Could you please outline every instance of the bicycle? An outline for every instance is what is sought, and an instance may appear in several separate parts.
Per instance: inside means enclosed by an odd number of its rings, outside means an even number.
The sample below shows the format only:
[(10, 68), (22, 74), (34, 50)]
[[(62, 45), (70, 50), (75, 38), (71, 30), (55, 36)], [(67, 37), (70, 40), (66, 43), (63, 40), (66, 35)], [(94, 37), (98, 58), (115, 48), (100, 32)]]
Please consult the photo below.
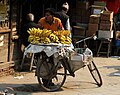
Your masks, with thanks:
[[(75, 77), (75, 71), (79, 70), (79, 69), (84, 67), (87, 66), (92, 76), (96, 83), (99, 87), (102, 85), (102, 79), (98, 69), (93, 60), (93, 57), (92, 52), (87, 46), (85, 42), (87, 40), (93, 38), (93, 36), (81, 40), (75, 43), (78, 44), (84, 41), (84, 48), (75, 48), (74, 50), (70, 48), (68, 47), (70, 46), (60, 45), (38, 45), (45, 48), (41, 51), (39, 51), (39, 57), (37, 58), (36, 75), (39, 83), (42, 88), (46, 91), (56, 91), (58, 90), (64, 85), (67, 75)], [(77, 54), (76, 58), (81, 58), (81, 60), (80, 59), (76, 61), (76, 60), (72, 60), (72, 58), (74, 59), (75, 57), (74, 53), (75, 54)], [(45, 86), (44, 84), (42, 80), (42, 79), (46, 79), (47, 80), (47, 84)], [(51, 81), (55, 84), (54, 85), (50, 85)], [(53, 50), (56, 49), (56, 52), (52, 52), (51, 51)], [(76, 67), (75, 65), (75, 61), (77, 65)], [(46, 48), (47, 52), (45, 52), (45, 50)], [(82, 59), (83, 57), (84, 59), (83, 61)], [(52, 53), (50, 54), (49, 54), (50, 52)], [(74, 55), (73, 57), (71, 56)], [(53, 48), (50, 48), (51, 47)]]
[[(84, 66), (88, 66), (88, 68), (92, 76), (96, 83), (99, 87), (102, 85), (102, 79), (100, 74), (93, 60), (93, 56), (89, 53), (92, 53), (92, 51), (86, 47), (85, 40), (91, 39), (93, 37), (89, 37), (80, 41), (76, 42), (76, 44), (78, 44), (83, 41), (84, 41), (84, 43), (85, 47), (81, 49), (82, 48), (78, 48), (74, 51), (77, 51), (77, 53), (83, 55), (81, 54), (88, 55), (86, 60), (84, 61), (78, 61), (81, 62), (77, 68), (72, 68), (71, 63), (70, 65), (71, 57), (71, 52), (75, 53), (71, 50), (69, 50), (67, 46), (63, 46), (59, 47), (59, 50), (62, 51), (63, 54), (62, 55), (58, 55), (54, 53), (53, 52), (52, 56), (48, 57), (46, 53), (44, 51), (40, 52), (39, 58), (36, 60), (38, 60), (37, 67), (37, 78), (40, 85), (45, 91), (55, 91), (60, 89), (64, 83), (66, 79), (66, 76), (69, 75), (74, 77), (75, 75), (74, 73), (81, 68), (86, 67)], [(48, 81), (47, 86), (44, 86), (43, 81), (42, 83), (42, 79), (47, 79)], [(51, 82), (51, 81), (52, 79), (52, 82), (56, 85), (52, 86), (48, 84)], [(56, 59), (55, 58), (54, 60), (55, 56), (57, 56)], [(80, 51), (82, 50), (83, 52)], [(73, 62), (74, 64), (74, 61)]]

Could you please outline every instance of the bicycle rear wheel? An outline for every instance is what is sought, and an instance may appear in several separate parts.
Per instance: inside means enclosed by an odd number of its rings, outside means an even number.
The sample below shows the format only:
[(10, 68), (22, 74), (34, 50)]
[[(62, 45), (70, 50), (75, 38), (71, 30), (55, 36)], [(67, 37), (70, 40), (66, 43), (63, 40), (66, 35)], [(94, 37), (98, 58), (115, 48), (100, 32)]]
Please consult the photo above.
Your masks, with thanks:
[(91, 63), (87, 65), (90, 72), (97, 85), (100, 87), (102, 84), (102, 79), (100, 74), (94, 62), (92, 61)]
[[(53, 65), (52, 68), (48, 66), (49, 67), (45, 67), (48, 65), (45, 65), (50, 63), (49, 62), (49, 61), (43, 59), (43, 57), (38, 59), (37, 68), (37, 78), (41, 88), (43, 88), (43, 90), (48, 91), (55, 91), (60, 90), (60, 89), (64, 83), (66, 79), (67, 71), (65, 67), (60, 63), (63, 61), (59, 61), (56, 65), (57, 66)], [(43, 71), (42, 70), (43, 66), (48, 73), (42, 75), (41, 71), (42, 73)], [(43, 79), (48, 81), (46, 83), (45, 85)], [(58, 68), (61, 66), (63, 68)], [(49, 64), (54, 64), (55, 63), (51, 63)]]

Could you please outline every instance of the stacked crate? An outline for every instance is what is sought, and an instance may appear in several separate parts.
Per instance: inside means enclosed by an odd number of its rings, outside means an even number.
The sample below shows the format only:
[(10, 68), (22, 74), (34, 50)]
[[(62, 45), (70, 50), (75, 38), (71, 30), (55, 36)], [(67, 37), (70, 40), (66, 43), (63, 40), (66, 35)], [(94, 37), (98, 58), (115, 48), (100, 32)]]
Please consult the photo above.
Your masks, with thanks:
[(90, 9), (91, 13), (90, 11), (91, 15), (89, 17), (88, 30), (86, 33), (86, 36), (92, 36), (93, 34), (97, 34), (97, 33), (99, 29), (100, 18), (100, 14), (104, 9), (106, 5), (106, 3), (101, 1), (94, 1), (94, 5), (91, 5), (91, 11)]
[(113, 12), (109, 11), (104, 11), (101, 13), (100, 20), (100, 24), (98, 34), (98, 38), (113, 38), (113, 29), (112, 31), (113, 23)]
[(72, 10), (70, 10), (72, 14), (70, 16), (71, 20), (70, 18), (71, 22), (72, 26), (73, 24), (72, 28), (73, 40), (75, 40), (75, 42), (80, 39), (85, 37), (87, 26), (89, 19), (90, 14), (89, 7), (89, 2), (85, 1), (76, 0), (75, 2), (76, 2), (75, 6), (72, 6), (74, 7), (70, 9)]
[(92, 36), (94, 33), (95, 35), (98, 30), (100, 18), (100, 15), (91, 15), (89, 19), (88, 30), (86, 33), (86, 36)]

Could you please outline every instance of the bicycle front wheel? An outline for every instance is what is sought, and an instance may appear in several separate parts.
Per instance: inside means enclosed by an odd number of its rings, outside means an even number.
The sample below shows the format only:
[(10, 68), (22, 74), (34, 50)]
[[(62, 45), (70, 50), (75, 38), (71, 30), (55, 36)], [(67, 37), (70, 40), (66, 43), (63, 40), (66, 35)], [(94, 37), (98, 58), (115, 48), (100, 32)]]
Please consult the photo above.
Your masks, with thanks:
[[(49, 73), (43, 76), (42, 74), (41, 76), (41, 72), (44, 72), (42, 70), (44, 66), (48, 66), (44, 64), (48, 64), (49, 62), (48, 61), (46, 62), (44, 61), (47, 61), (39, 58), (38, 60), (37, 67), (37, 78), (41, 88), (43, 88), (43, 90), (48, 91), (55, 91), (60, 90), (60, 89), (64, 83), (66, 79), (67, 71), (65, 67), (60, 63), (63, 61), (59, 61), (56, 66), (52, 66), (52, 67), (50, 70), (49, 68), (50, 72)], [(48, 68), (45, 67), (47, 72)]]
[(94, 62), (92, 61), (93, 62), (89, 62), (91, 63), (87, 65), (90, 72), (97, 85), (100, 87), (102, 84), (102, 79), (100, 74)]

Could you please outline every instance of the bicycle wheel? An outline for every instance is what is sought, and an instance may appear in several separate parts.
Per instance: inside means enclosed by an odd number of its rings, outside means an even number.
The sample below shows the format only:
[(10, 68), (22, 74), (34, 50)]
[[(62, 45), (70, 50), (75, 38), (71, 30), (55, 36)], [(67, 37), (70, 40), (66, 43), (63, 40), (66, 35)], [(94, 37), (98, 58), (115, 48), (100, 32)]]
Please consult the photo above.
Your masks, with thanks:
[(102, 84), (102, 79), (100, 74), (94, 62), (92, 61), (91, 63), (87, 65), (90, 72), (97, 85), (100, 87)]
[[(66, 79), (67, 71), (65, 67), (61, 64), (61, 61), (60, 61), (55, 65), (50, 66), (46, 64), (49, 64), (49, 62), (48, 58), (47, 61), (46, 59), (45, 61), (43, 56), (38, 59), (37, 68), (37, 78), (40, 85), (41, 88), (42, 86), (43, 90), (48, 91), (53, 91), (60, 90), (60, 89), (64, 83)], [(47, 82), (45, 85), (43, 79), (48, 81)], [(62, 68), (58, 68), (61, 66), (62, 66)], [(54, 64), (55, 63), (50, 63), (50, 64)], [(43, 69), (44, 67), (44, 71)]]

